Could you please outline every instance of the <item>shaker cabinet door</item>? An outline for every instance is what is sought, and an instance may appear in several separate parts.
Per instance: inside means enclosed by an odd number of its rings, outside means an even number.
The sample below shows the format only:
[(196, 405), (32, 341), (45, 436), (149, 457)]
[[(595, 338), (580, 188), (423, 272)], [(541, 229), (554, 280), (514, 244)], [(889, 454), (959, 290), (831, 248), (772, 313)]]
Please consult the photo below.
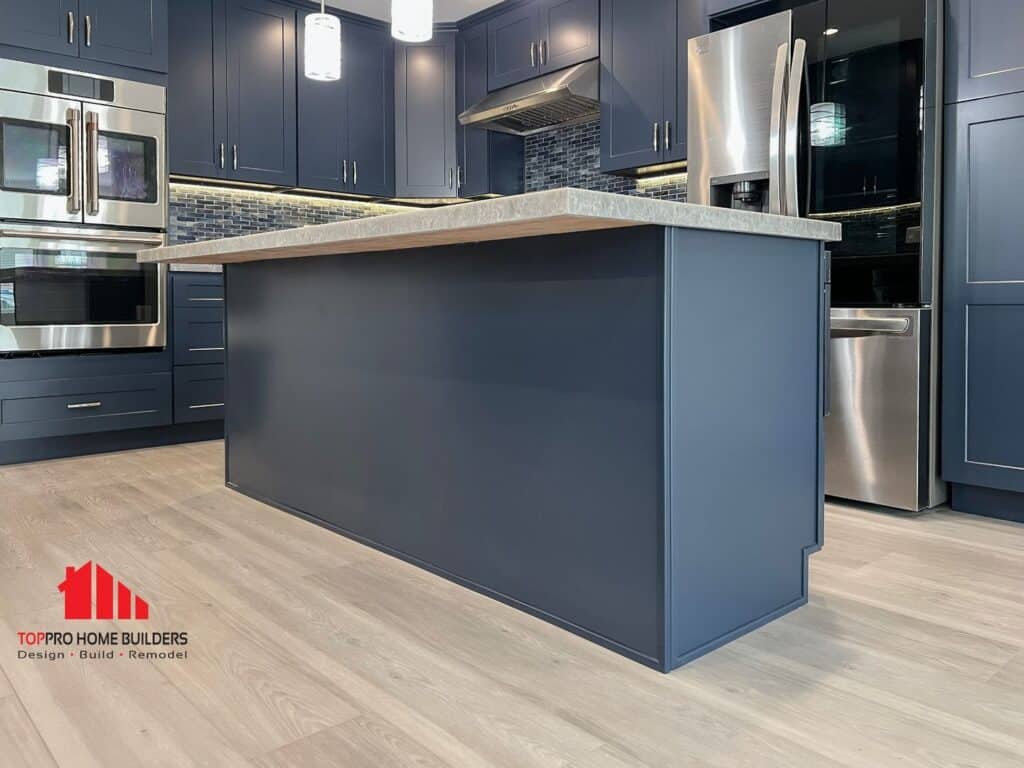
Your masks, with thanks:
[(222, 178), (226, 175), (227, 145), (224, 50), (225, 18), (224, 0), (174, 0), (169, 17), (169, 63), (167, 101), (169, 167), (172, 174), (209, 178)]
[(265, 0), (228, 0), (227, 27), (228, 175), (231, 179), (291, 187), (296, 185), (296, 69), (295, 40), (296, 12), (293, 7)]
[(80, 58), (160, 72), (168, 72), (168, 0), (79, 0), (80, 30)]
[(79, 54), (78, 0), (0, 0), (0, 44), (23, 47), (46, 52), (75, 56)]
[[(487, 95), (487, 24), (480, 24), (459, 33), (457, 56), (457, 112), (461, 113)], [(460, 197), (472, 197), (486, 193), (489, 187), (488, 150), (488, 131), (480, 128), (468, 128), (457, 125)]]
[(948, 0), (946, 31), (946, 102), (951, 103), (992, 96), (1024, 91), (1024, 3), (1019, 0)]
[(488, 86), (491, 91), (536, 77), (540, 72), (540, 24), (539, 1), (535, 1), (495, 17), (488, 22), (489, 53)]
[[(335, 81), (320, 81), (306, 78), (300, 70), (297, 79), (297, 100), (298, 104), (297, 127), (297, 186), (308, 189), (337, 192), (345, 190), (348, 143), (348, 87), (353, 55), (350, 49), (342, 45), (342, 79)], [(298, 67), (302, 69), (305, 56), (305, 26), (299, 24), (297, 50)], [(342, 27), (347, 28), (349, 22), (344, 22)]]
[(599, 0), (542, 0), (540, 24), (541, 38), (541, 74), (556, 71), (597, 57), (599, 53), (600, 38), (599, 27)]
[(395, 179), (395, 138), (394, 129), (395, 89), (394, 44), (388, 30), (355, 23), (344, 23), (343, 28), (343, 52), (345, 67), (342, 79), (348, 82), (348, 129), (349, 191), (364, 195), (388, 197), (394, 195)]

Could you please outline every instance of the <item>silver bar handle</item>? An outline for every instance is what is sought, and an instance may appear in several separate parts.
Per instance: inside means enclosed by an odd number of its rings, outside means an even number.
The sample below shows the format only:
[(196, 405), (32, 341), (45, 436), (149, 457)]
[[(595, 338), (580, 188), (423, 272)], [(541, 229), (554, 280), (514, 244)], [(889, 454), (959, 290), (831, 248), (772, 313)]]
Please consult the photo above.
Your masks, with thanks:
[(353, 173), (353, 185), (354, 187), (358, 185), (358, 161), (354, 160), (352, 161)]
[(541, 65), (547, 65), (548, 49), (548, 45), (547, 40), (543, 40), (540, 44), (540, 61)]
[(232, 169), (237, 171), (238, 167), (238, 145), (233, 143), (232, 148)]
[(454, 168), (450, 167), (448, 173), (448, 181), (450, 190), (455, 188), (454, 173)]
[(787, 100), (785, 131), (785, 169), (783, 174), (785, 187), (784, 204), (784, 215), (796, 217), (800, 215), (799, 203), (798, 146), (799, 119), (801, 90), (806, 60), (806, 41), (798, 38), (793, 45), (793, 54), (790, 66)]
[(660, 124), (656, 121), (653, 126), (653, 141), (652, 139), (653, 150), (656, 154), (659, 150), (660, 146), (659, 134)]
[(461, 189), (464, 185), (464, 170), (462, 166), (458, 164), (457, 168), (456, 181), (457, 187), (461, 192)]
[(779, 215), (783, 213), (782, 189), (783, 182), (782, 151), (782, 127), (786, 78), (789, 59), (789, 43), (782, 43), (777, 49), (776, 60), (771, 99), (769, 149), (769, 213)]
[(532, 68), (537, 68), (537, 46), (536, 42), (530, 42), (530, 59)]
[(225, 166), (225, 143), (220, 141), (219, 146), (219, 168), (224, 170)]
[(94, 216), (99, 213), (99, 114), (89, 111), (86, 115), (86, 141), (87, 145), (86, 160), (86, 211), (87, 215)]
[(221, 351), (225, 351), (225, 347), (221, 346), (216, 347), (192, 347), (188, 348), (188, 352), (206, 352)]
[(98, 401), (93, 402), (73, 403), (66, 404), (67, 409), (72, 410), (93, 409), (102, 407), (102, 402)]
[(91, 16), (87, 14), (84, 18), (85, 30), (85, 45), (90, 48), (92, 44), (92, 23)]
[(862, 332), (889, 335), (904, 335), (911, 331), (911, 319), (906, 317), (899, 317), (895, 318), (831, 318), (831, 331)]
[(68, 39), (68, 44), (74, 44), (75, 40), (75, 16), (73, 11), (69, 10), (67, 13)]
[(669, 151), (671, 148), (671, 128), (672, 124), (671, 121), (665, 121), (664, 128), (664, 141), (663, 145), (665, 151)]
[(189, 405), (189, 409), (206, 409), (211, 408), (224, 407), (225, 403), (212, 403), (208, 404)]
[(79, 110), (74, 108), (69, 108), (66, 113), (66, 120), (69, 128), (70, 138), (70, 146), (68, 154), (69, 196), (67, 209), (69, 213), (80, 213), (82, 206), (81, 141), (81, 114)]
[(103, 235), (66, 230), (59, 232), (52, 232), (43, 230), (23, 229), (0, 229), (0, 237), (20, 237), (34, 239), (79, 241), (109, 243), (133, 243), (153, 245), (163, 245), (165, 239), (161, 236), (124, 235), (112, 231)]
[(348, 182), (348, 160), (344, 159), (342, 162), (342, 184), (347, 186)]

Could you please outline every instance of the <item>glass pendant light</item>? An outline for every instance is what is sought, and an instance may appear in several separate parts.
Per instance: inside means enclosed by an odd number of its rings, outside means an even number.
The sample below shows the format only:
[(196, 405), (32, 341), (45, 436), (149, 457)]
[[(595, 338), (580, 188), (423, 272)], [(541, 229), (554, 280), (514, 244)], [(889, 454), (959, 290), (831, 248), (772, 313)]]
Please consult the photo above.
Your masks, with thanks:
[(321, 81), (338, 81), (341, 76), (341, 30), (340, 21), (336, 16), (325, 14), (325, 0), (321, 0), (321, 12), (307, 15), (305, 19), (305, 76), (310, 79)]
[(407, 42), (424, 42), (432, 39), (433, 27), (433, 0), (392, 0), (391, 12), (392, 16), (392, 36), (399, 40)]

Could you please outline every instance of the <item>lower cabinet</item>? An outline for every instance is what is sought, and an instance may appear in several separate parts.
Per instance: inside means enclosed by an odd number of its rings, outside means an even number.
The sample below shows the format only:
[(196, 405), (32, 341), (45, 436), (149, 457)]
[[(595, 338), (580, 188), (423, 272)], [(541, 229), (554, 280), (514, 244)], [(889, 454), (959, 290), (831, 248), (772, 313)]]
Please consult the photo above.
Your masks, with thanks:
[(1024, 258), (1020, 258), (1024, 232), (1016, 180), (1024, 173), (1024, 154), (1007, 149), (1024, 145), (1024, 92), (946, 106), (943, 338), (943, 478), (956, 484), (1024, 493), (1024, 357)]
[(177, 272), (171, 274), (171, 286), (173, 309), (173, 411), (175, 423), (183, 423), (220, 420), (224, 418), (225, 345), (224, 328), (224, 283), (222, 274)]

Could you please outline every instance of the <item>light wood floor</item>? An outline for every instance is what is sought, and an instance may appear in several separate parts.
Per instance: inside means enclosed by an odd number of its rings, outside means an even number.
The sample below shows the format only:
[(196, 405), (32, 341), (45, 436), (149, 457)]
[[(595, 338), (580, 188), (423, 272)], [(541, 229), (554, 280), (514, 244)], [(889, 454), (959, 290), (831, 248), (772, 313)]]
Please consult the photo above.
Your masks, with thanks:
[[(662, 676), (521, 613), (225, 489), (220, 442), (0, 468), (0, 766), (63, 767), (357, 768), (397, 766), (619, 768), (630, 766), (815, 766), (970, 766), (981, 768), (1024, 766), (1024, 527), (944, 512), (906, 518), (835, 506), (828, 511), (826, 549), (812, 558), (810, 605), (670, 675)], [(190, 659), (182, 662), (90, 661), (36, 662), (16, 659), (16, 631), (66, 629), (57, 587), (67, 565), (96, 560), (151, 602), (152, 618), (145, 629), (188, 630)]]

